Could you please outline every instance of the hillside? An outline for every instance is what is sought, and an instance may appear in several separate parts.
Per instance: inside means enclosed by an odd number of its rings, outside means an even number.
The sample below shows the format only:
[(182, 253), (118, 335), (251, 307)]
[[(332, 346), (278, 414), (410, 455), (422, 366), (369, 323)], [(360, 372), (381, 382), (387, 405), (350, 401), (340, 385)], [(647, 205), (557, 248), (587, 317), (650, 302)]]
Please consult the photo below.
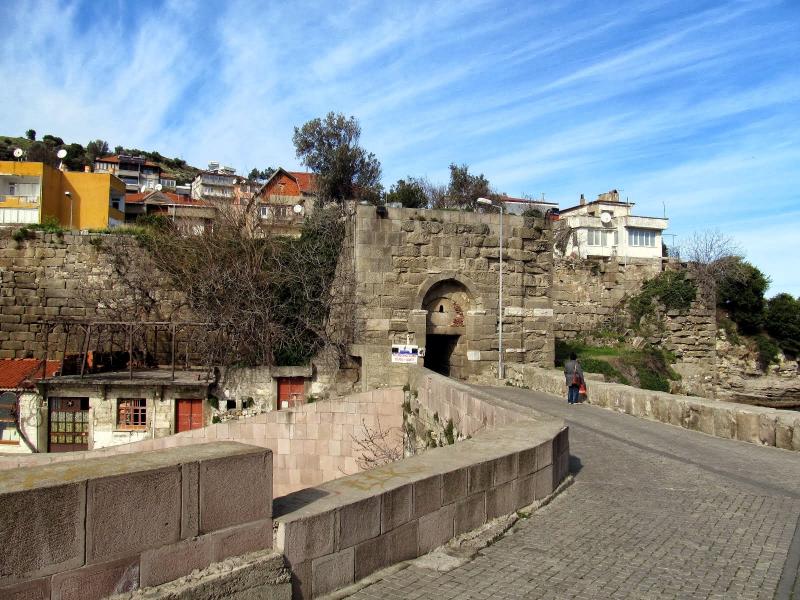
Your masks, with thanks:
[(69, 143), (57, 136), (46, 134), (40, 139), (32, 139), (28, 137), (6, 136), (0, 135), (0, 160), (14, 160), (13, 152), (16, 147), (25, 150), (27, 160), (49, 164), (56, 167), (60, 161), (55, 154), (61, 149), (67, 150), (67, 156), (64, 161), (68, 169), (79, 172), (87, 165), (92, 164), (97, 156), (112, 154), (129, 154), (135, 156), (141, 156), (160, 165), (167, 177), (175, 178), (178, 184), (186, 184), (191, 182), (201, 170), (188, 164), (181, 158), (166, 158), (156, 151), (147, 151), (119, 146), (112, 148), (103, 140), (91, 140), (85, 147), (79, 143)]

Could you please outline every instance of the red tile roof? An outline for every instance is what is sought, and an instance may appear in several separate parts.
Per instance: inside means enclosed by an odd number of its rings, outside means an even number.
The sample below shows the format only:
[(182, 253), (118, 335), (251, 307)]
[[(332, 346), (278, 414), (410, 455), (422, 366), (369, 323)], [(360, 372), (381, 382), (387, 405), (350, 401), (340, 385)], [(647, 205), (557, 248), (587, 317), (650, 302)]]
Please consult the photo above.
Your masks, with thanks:
[(296, 179), (301, 192), (311, 194), (315, 193), (316, 179), (316, 174), (305, 172), (287, 172)]
[[(111, 163), (119, 163), (120, 161), (118, 155), (109, 155), (111, 156), (101, 157), (96, 159), (96, 162)], [(144, 165), (150, 167), (155, 167), (161, 169), (160, 165), (149, 160), (145, 160)]]
[(150, 195), (159, 194), (167, 198), (167, 203), (179, 205), (204, 206), (208, 203), (170, 192), (165, 192), (149, 191), (151, 192), (130, 193), (125, 195), (125, 202), (130, 204), (143, 203)]
[[(32, 380), (38, 380), (42, 378), (42, 361), (38, 359), (0, 359), (0, 389), (13, 389), (28, 388), (32, 387)], [(60, 362), (55, 360), (48, 360), (46, 368), (45, 377), (53, 377), (58, 371), (60, 367)]]

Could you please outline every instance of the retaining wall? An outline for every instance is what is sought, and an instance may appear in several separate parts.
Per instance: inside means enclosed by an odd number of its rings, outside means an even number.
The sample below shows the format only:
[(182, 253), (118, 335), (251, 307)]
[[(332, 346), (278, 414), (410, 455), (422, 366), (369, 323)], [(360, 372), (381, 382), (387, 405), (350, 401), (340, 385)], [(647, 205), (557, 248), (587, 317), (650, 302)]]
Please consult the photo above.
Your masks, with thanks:
[(357, 442), (365, 437), (365, 427), (373, 431), (379, 428), (389, 433), (388, 441), (397, 448), (402, 448), (402, 413), (403, 391), (398, 389), (382, 389), (303, 405), (294, 410), (275, 411), (173, 435), (84, 452), (0, 456), (0, 469), (88, 459), (100, 456), (110, 456), (226, 440), (232, 440), (270, 449), (273, 453), (274, 493), (278, 496), (359, 471), (360, 453)]
[[(689, 396), (674, 395), (669, 393), (645, 390), (623, 385), (596, 381), (587, 381), (588, 392), (587, 401), (592, 404), (651, 420), (658, 421), (720, 437), (796, 451), (800, 451), (800, 412), (752, 406)], [(550, 370), (526, 366), (516, 381), (536, 390), (547, 392), (566, 397), (565, 380), (562, 371)]]
[(276, 545), (285, 555), (292, 571), (294, 598), (315, 598), (348, 585), (384, 567), (425, 554), (460, 534), (477, 528), (492, 519), (510, 513), (549, 495), (568, 473), (569, 455), (568, 432), (563, 422), (499, 399), (421, 368), (414, 373), (412, 387), (425, 407), (460, 422), (474, 437), (454, 445), (433, 449), (403, 460), (290, 494), (275, 501), (275, 518), (278, 525)]
[(0, 598), (36, 598), (89, 600), (167, 582), (226, 558), (272, 547), (272, 453), (268, 450), (226, 441), (190, 448), (176, 448), (127, 456), (124, 461), (111, 457), (0, 472), (0, 532), (4, 540), (4, 550), (0, 557)]

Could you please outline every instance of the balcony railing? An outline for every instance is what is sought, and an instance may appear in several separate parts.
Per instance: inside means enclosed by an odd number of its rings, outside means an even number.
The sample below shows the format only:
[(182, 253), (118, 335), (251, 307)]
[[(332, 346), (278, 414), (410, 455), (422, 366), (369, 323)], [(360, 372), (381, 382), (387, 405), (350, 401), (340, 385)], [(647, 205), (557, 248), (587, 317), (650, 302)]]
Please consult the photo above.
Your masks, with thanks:
[(8, 195), (0, 195), (0, 206), (4, 207), (17, 206), (32, 208), (38, 206), (39, 202), (39, 196)]

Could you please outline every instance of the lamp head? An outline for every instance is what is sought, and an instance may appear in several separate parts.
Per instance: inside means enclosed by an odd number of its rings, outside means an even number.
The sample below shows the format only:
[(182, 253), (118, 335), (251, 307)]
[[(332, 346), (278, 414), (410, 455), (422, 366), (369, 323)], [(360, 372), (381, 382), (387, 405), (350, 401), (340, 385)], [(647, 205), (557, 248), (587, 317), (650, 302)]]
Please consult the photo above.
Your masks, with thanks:
[(493, 203), (491, 200), (483, 197), (479, 197), (476, 201), (477, 203), (485, 205), (492, 205)]

